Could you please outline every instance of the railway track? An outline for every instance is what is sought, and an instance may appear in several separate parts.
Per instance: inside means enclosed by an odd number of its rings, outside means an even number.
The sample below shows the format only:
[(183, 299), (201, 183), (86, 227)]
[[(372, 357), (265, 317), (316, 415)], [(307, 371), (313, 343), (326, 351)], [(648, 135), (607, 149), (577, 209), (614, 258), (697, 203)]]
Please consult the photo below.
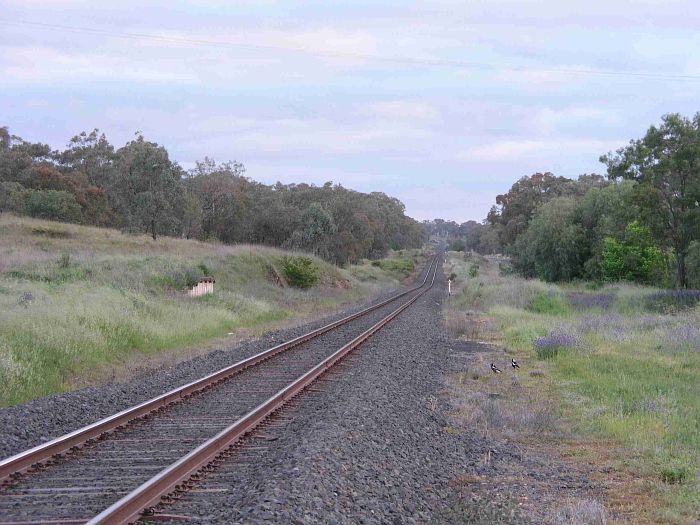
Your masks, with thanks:
[(138, 519), (144, 512), (170, 493), (188, 487), (209, 464), (281, 408), (354, 349), (398, 315), (432, 287), (438, 267), (438, 257), (430, 263), (420, 284), (373, 306), (248, 358), (208, 376), (37, 447), (0, 461), (0, 524), (34, 524), (129, 523)]

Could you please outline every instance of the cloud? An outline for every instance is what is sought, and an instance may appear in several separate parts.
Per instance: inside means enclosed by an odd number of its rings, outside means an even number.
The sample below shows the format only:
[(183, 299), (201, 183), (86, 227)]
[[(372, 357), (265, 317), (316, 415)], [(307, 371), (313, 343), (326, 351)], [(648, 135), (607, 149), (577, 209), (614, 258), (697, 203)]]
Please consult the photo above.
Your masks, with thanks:
[(608, 126), (619, 123), (622, 120), (615, 110), (601, 107), (585, 106), (572, 106), (559, 109), (554, 109), (547, 107), (540, 110), (534, 118), (534, 128), (545, 134), (551, 134), (563, 128), (572, 127), (590, 126), (596, 124), (599, 126)]
[(393, 100), (391, 101), (384, 101), (367, 104), (360, 109), (360, 113), (381, 118), (427, 122), (435, 121), (439, 115), (439, 110), (433, 105), (417, 100)]
[(460, 223), (469, 220), (481, 221), (485, 218), (491, 206), (495, 201), (495, 192), (487, 190), (476, 191), (470, 188), (468, 184), (463, 185), (447, 184), (437, 184), (411, 187), (407, 188), (398, 188), (394, 194), (406, 205), (408, 215), (419, 220), (438, 218), (455, 220)]
[(525, 158), (540, 157), (553, 159), (562, 155), (584, 152), (590, 152), (594, 156), (606, 151), (613, 149), (626, 142), (625, 140), (603, 140), (583, 138), (579, 139), (535, 139), (505, 140), (474, 146), (457, 153), (457, 160), (476, 162), (510, 162)]
[(29, 46), (25, 47), (5, 47), (0, 53), (0, 71), (7, 82), (44, 82), (58, 79), (89, 80), (132, 81), (143, 83), (182, 82), (190, 83), (196, 80), (192, 73), (172, 62), (169, 68), (158, 68), (122, 57), (116, 57), (102, 54), (98, 56), (78, 52), (72, 53), (41, 46)]

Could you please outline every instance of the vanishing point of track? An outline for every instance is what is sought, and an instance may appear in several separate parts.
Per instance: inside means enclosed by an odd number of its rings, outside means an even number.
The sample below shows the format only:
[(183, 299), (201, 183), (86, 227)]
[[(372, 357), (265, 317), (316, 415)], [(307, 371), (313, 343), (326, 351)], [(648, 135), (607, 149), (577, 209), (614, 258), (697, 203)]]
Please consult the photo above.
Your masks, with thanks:
[(434, 282), (439, 260), (436, 256), (427, 268), (422, 283), (375, 305), (269, 349), (193, 382), (0, 462), (0, 524), (118, 524), (134, 522), (169, 493), (188, 487), (209, 464), (280, 409), (339, 361), (403, 311), (431, 288)]

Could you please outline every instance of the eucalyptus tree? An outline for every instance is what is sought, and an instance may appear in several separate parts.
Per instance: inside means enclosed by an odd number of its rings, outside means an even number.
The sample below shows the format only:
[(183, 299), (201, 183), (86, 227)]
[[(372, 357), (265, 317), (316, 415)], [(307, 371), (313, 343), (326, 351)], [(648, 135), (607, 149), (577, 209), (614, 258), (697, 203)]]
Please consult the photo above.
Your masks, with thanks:
[(643, 138), (631, 141), (629, 145), (601, 157), (600, 161), (607, 165), (609, 179), (630, 179), (638, 182), (638, 202), (640, 206), (642, 219), (660, 241), (673, 248), (676, 264), (676, 278), (678, 287), (687, 287), (689, 282), (686, 261), (692, 241), (700, 239), (700, 112), (691, 119), (675, 114), (664, 115), (660, 126), (651, 126)]
[(116, 179), (115, 188), (118, 201), (116, 205), (123, 218), (125, 227), (130, 230), (150, 233), (154, 241), (158, 235), (177, 235), (181, 230), (181, 218), (178, 216), (182, 209), (182, 188), (181, 181), (182, 171), (179, 166), (171, 161), (165, 148), (153, 142), (146, 141), (142, 135), (137, 134), (136, 138), (125, 145), (116, 152)]

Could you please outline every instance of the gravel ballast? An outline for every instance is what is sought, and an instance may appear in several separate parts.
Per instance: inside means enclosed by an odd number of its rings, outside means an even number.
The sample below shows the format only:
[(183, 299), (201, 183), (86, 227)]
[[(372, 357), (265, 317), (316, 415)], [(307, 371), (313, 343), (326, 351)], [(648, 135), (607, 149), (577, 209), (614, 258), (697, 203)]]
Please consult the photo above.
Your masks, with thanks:
[[(191, 523), (390, 523), (489, 523), (510, 524), (531, 523), (511, 502), (511, 495), (526, 491), (533, 501), (538, 495), (509, 481), (482, 489), (477, 483), (463, 491), (465, 477), (523, 479), (518, 469), (528, 469), (528, 474), (578, 486), (577, 491), (588, 489), (587, 481), (562, 471), (561, 466), (530, 460), (510, 450), (506, 443), (496, 442), (477, 431), (454, 432), (450, 424), (451, 401), (446, 397), (446, 375), (465, 366), (457, 354), (484, 351), (478, 344), (453, 341), (442, 325), (441, 302), (445, 295), (445, 279), (439, 272), (435, 287), (398, 316), (252, 437), (247, 438), (242, 449), (177, 502), (161, 509), (164, 513), (188, 516)], [(0, 411), (0, 457), (10, 455), (144, 400), (367, 306), (363, 305), (306, 325), (268, 334), (262, 338), (174, 365), (162, 376), (148, 372), (126, 384), (110, 384), (54, 396)]]
[[(388, 291), (368, 302), (359, 304), (314, 321), (291, 328), (268, 332), (259, 338), (228, 345), (223, 341), (221, 347), (209, 353), (159, 369), (155, 374), (153, 370), (145, 370), (138, 373), (128, 382), (113, 382), (70, 392), (43, 397), (21, 405), (0, 409), (0, 458), (4, 458), (45, 442), (149, 399), (248, 357), (282, 342), (298, 336), (374, 304), (398, 293), (402, 289)], [(419, 282), (423, 278), (424, 270), (419, 277)]]
[(487, 444), (473, 435), (455, 436), (446, 431), (445, 408), (438, 396), (444, 384), (444, 375), (451, 366), (449, 359), (452, 342), (443, 329), (439, 304), (444, 293), (441, 279), (435, 287), (362, 346), (315, 391), (305, 394), (284, 415), (290, 422), (263, 430), (261, 438), (248, 440), (253, 444), (208, 477), (198, 490), (184, 495), (183, 499), (163, 509), (167, 513), (192, 516), (194, 523), (415, 523), (440, 522), (454, 499), (450, 483), (469, 464), (475, 465)]

